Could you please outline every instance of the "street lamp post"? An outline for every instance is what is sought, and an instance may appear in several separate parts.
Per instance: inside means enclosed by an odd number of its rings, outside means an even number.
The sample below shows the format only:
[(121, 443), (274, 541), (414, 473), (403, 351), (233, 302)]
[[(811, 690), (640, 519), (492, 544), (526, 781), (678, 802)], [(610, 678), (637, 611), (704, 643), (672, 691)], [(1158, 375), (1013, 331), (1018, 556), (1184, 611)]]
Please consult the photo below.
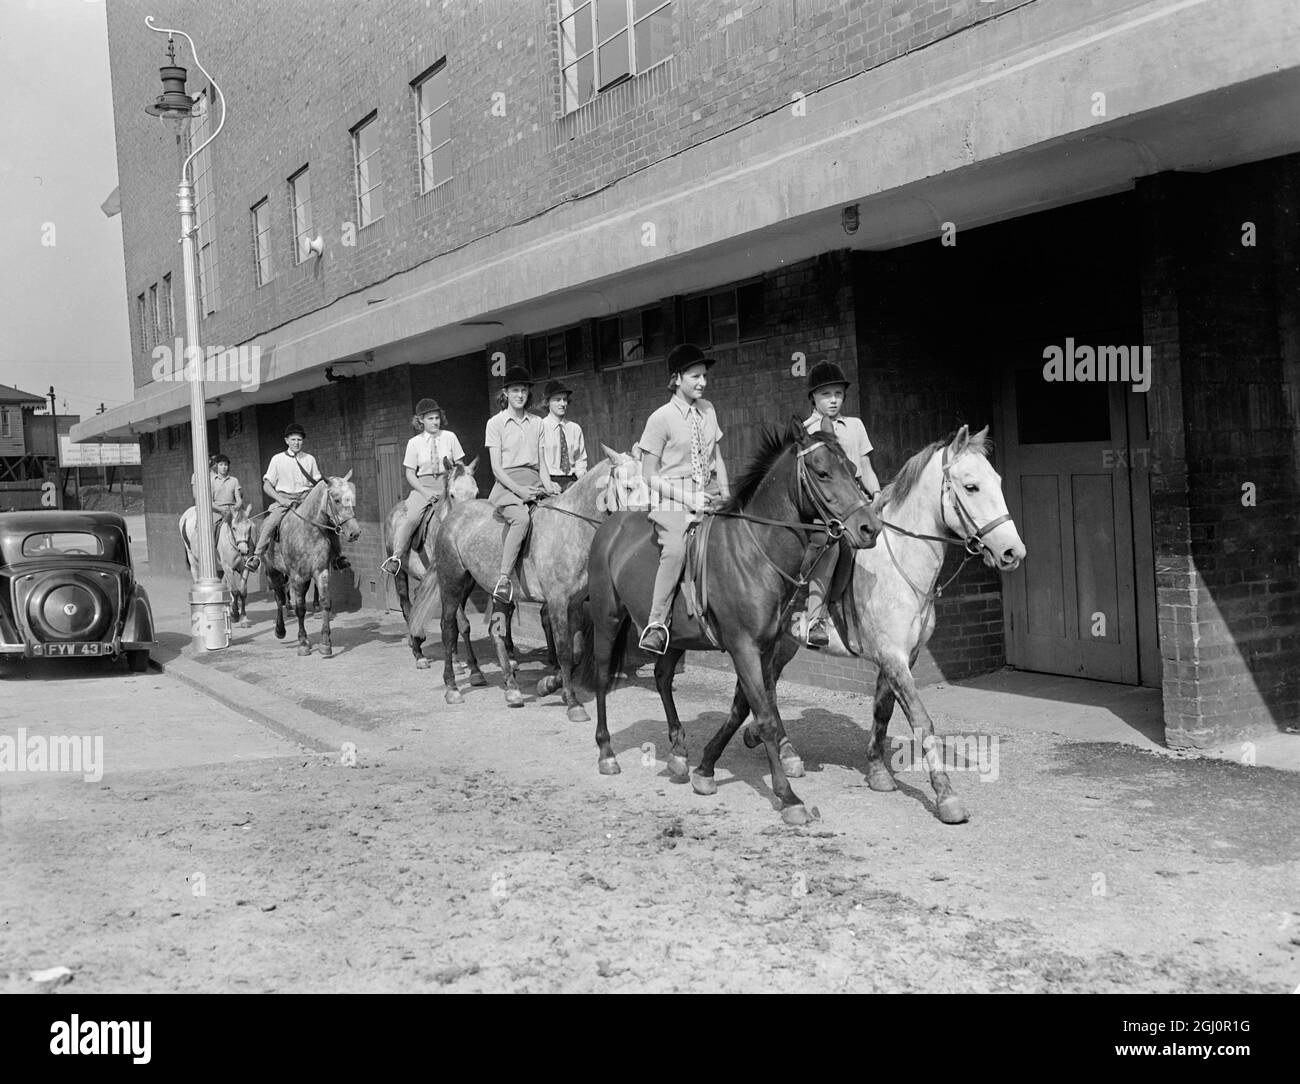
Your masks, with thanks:
[(226, 109), (223, 95), (199, 60), (192, 39), (182, 31), (154, 27), (152, 15), (145, 20), (150, 30), (167, 34), (170, 64), (159, 69), (165, 91), (146, 111), (173, 124), (179, 139), (187, 129), (194, 105), (185, 90), (186, 69), (175, 65), (174, 35), (183, 37), (189, 44), (194, 61), (222, 100), (222, 118), (215, 131), (183, 160), (178, 190), (186, 319), (185, 372), (191, 387), (190, 406), (196, 519), (194, 544), (200, 573), (190, 592), (192, 644), (193, 650), (226, 648), (230, 639), (229, 612), (230, 595), (216, 575), (212, 501), (208, 473), (208, 450), (204, 380), (204, 357), (199, 334), (199, 304), (195, 279), (194, 212), (194, 188), (189, 169), (195, 157), (214, 140), (224, 124)]

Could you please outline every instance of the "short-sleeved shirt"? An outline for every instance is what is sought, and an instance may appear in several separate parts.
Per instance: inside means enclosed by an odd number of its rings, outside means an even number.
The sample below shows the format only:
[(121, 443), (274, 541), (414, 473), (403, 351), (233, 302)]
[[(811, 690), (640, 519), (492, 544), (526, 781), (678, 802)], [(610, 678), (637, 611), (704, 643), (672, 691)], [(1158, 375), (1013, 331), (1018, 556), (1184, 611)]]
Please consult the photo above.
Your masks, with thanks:
[(487, 449), (498, 448), (501, 454), (501, 469), (525, 466), (539, 467), (539, 454), (542, 432), (542, 421), (537, 415), (526, 412), (522, 421), (514, 417), (508, 408), (490, 418), (486, 424), (484, 444)]
[(228, 475), (224, 478), (213, 473), (210, 477), (210, 486), (213, 505), (221, 507), (232, 507), (236, 502), (236, 492), (239, 488), (239, 482), (237, 478)]
[(649, 418), (638, 444), (644, 452), (658, 456), (660, 463), (659, 476), (669, 479), (691, 478), (692, 474), (691, 451), (691, 413), (697, 413), (700, 418), (703, 457), (708, 475), (705, 480), (706, 485), (715, 472), (713, 461), (717, 443), (723, 437), (712, 404), (702, 399), (693, 404), (688, 404), (675, 394), (670, 401), (656, 410)]
[(408, 440), (403, 461), (404, 468), (415, 470), (418, 476), (435, 476), (444, 473), (444, 457), (454, 462), (463, 458), (464, 452), (455, 434), (448, 430), (440, 430), (435, 433), (421, 433)]
[(544, 459), (549, 473), (553, 476), (561, 476), (559, 433), (563, 430), (570, 460), (570, 468), (567, 474), (579, 478), (587, 471), (587, 456), (582, 429), (574, 422), (560, 419), (549, 413), (542, 421), (541, 455)]
[[(833, 422), (835, 435), (850, 461), (854, 464), (857, 476), (861, 476), (864, 458), (874, 449), (861, 419), (841, 415), (836, 417)], [(820, 431), (823, 415), (814, 410), (809, 418), (805, 419), (804, 428), (811, 434)]]
[(264, 479), (277, 491), (288, 494), (299, 494), (310, 490), (321, 475), (313, 456), (308, 453), (300, 451), (295, 458), (286, 452), (277, 453), (270, 461)]

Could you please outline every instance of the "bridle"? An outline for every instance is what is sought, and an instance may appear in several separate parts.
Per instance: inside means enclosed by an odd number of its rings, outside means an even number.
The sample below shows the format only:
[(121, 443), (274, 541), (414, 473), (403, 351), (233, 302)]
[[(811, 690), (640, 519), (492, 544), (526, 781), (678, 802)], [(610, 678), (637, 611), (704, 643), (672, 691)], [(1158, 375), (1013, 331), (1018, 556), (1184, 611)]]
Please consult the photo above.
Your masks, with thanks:
[[(356, 516), (354, 511), (345, 515), (341, 513), (346, 509), (341, 509), (334, 497), (327, 483), (321, 481), (326, 487), (325, 491), (324, 508), (325, 522), (309, 519), (300, 512), (297, 505), (293, 506), (291, 511), (305, 522), (310, 523), (320, 529), (338, 534), (343, 526), (350, 522), (356, 523)], [(340, 512), (337, 516), (331, 512)]]

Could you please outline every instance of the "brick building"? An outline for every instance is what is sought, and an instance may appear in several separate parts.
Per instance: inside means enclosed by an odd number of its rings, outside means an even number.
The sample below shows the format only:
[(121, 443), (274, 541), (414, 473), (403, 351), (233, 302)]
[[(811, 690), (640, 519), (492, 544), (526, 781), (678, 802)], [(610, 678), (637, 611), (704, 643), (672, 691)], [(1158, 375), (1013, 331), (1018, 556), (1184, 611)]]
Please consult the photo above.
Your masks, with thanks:
[[(833, 359), (854, 379), (848, 408), (866, 418), (882, 478), (922, 445), (964, 423), (992, 426), (1004, 488), (1031, 557), (1013, 577), (968, 572), (944, 599), (923, 676), (957, 678), (1004, 665), (1162, 688), (1169, 744), (1206, 745), (1291, 724), (1300, 718), (1300, 134), (1300, 27), (1287, 0), (754, 0), (512, 0), (209, 5), (178, 0), (166, 17), (194, 36), (231, 109), (222, 134), (197, 162), (204, 344), (260, 350), (257, 378), (210, 388), (209, 443), (228, 454), (252, 493), (289, 417), (307, 426), (310, 448), (330, 472), (354, 471), (365, 532), (354, 556), (357, 603), (384, 605), (377, 518), (401, 490), (399, 459), (414, 401), (434, 394), (472, 456), (492, 407), (493, 366), (528, 364), (535, 379), (564, 375), (589, 442), (628, 449), (665, 393), (661, 358), (675, 341), (695, 341), (721, 358), (709, 395), (720, 405), (730, 463), (744, 460), (759, 422), (806, 410), (801, 366)], [(173, 341), (179, 283), (173, 138), (142, 110), (156, 95), (163, 39), (145, 28), (143, 0), (121, 0), (107, 12), (137, 397), (79, 425), (77, 438), (142, 440), (151, 555), (181, 567), (174, 520), (189, 501), (188, 385), (156, 378), (155, 346)], [(1075, 344), (1150, 352), (1149, 384), (1045, 382), (1045, 351)], [(867, 668), (801, 654), (790, 674), (867, 691)], [(190, 92), (206, 89), (190, 63)]]

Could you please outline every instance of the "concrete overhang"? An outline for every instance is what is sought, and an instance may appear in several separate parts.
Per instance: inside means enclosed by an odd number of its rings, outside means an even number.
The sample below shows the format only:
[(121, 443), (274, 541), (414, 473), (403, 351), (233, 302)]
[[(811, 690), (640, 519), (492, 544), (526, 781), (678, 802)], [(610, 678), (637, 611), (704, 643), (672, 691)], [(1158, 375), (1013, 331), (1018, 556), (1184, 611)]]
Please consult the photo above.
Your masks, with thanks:
[[(947, 221), (961, 230), (1131, 188), (1136, 178), (1166, 170), (1207, 171), (1300, 151), (1300, 26), (1292, 0), (1040, 0), (873, 70), (853, 75), (726, 134), (647, 168), (607, 188), (430, 261), (249, 341), (261, 349), (260, 386), (254, 390), (230, 384), (209, 388), (209, 415), (323, 385), (325, 366), (364, 359), (363, 367), (346, 366), (350, 374), (458, 356), (510, 335), (530, 333), (740, 279), (833, 249), (884, 249), (937, 237)], [(188, 420), (189, 387), (183, 383), (145, 385), (132, 403), (86, 420), (72, 429), (73, 440), (134, 440), (137, 433)], [(850, 235), (841, 227), (842, 210), (859, 206), (859, 228)]]

